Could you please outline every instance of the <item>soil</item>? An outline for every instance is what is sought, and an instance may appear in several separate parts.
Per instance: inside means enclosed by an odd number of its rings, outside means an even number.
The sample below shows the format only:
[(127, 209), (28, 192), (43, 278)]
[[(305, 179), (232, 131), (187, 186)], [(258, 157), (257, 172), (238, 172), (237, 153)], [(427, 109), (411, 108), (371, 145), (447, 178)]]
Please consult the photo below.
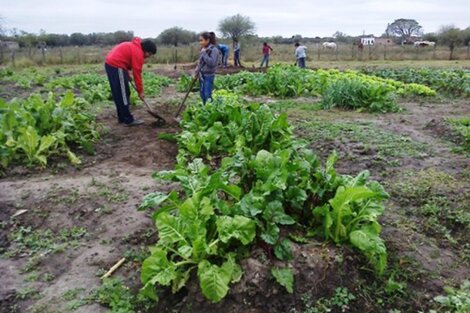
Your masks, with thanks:
[[(81, 155), (84, 164), (80, 167), (60, 166), (61, 160), (55, 160), (55, 166), (47, 170), (15, 168), (0, 179), (0, 216), (2, 223), (0, 230), (0, 269), (2, 280), (0, 287), (0, 312), (27, 312), (35, 309), (39, 312), (65, 312), (70, 301), (63, 296), (66, 291), (82, 288), (79, 294), (83, 296), (100, 285), (99, 273), (110, 268), (129, 251), (143, 248), (156, 241), (155, 229), (148, 213), (136, 211), (145, 194), (158, 190), (165, 191), (172, 189), (173, 185), (162, 185), (150, 177), (155, 171), (171, 169), (174, 165), (178, 147), (173, 143), (158, 139), (158, 133), (175, 133), (179, 128), (171, 122), (162, 127), (155, 127), (153, 118), (145, 113), (143, 107), (136, 107), (134, 111), (136, 117), (144, 119), (145, 125), (130, 129), (118, 124), (112, 108), (105, 109), (97, 118), (106, 128), (93, 156)], [(156, 310), (163, 312), (301, 312), (305, 309), (305, 294), (314, 302), (323, 297), (331, 297), (337, 287), (346, 287), (355, 295), (375, 280), (364, 265), (364, 261), (355, 251), (313, 241), (304, 245), (294, 244), (294, 260), (291, 265), (295, 274), (295, 294), (289, 294), (271, 278), (270, 267), (286, 265), (270, 258), (262, 249), (255, 247), (248, 258), (242, 261), (244, 275), (241, 281), (233, 285), (227, 297), (218, 304), (211, 304), (202, 297), (195, 277), (191, 278), (187, 288), (175, 295), (165, 290)], [(462, 155), (452, 153), (446, 132), (437, 126), (443, 118), (470, 114), (469, 103), (461, 102), (453, 105), (402, 103), (406, 110), (402, 113), (379, 115), (325, 111), (314, 113), (350, 121), (369, 121), (386, 130), (408, 136), (417, 141), (427, 144), (432, 152), (421, 158), (401, 158), (399, 166), (393, 167), (377, 161), (377, 152), (373, 149), (365, 149), (359, 142), (312, 143), (312, 147), (324, 157), (333, 149), (339, 150), (341, 157), (338, 166), (340, 172), (350, 174), (369, 168), (372, 176), (385, 184), (395, 182), (404, 171), (436, 168), (464, 181), (460, 187), (463, 193), (470, 191), (469, 179), (464, 179), (464, 172), (470, 170), (470, 160)], [(392, 307), (385, 305), (381, 308), (386, 312), (391, 308), (416, 311), (428, 309), (434, 296), (443, 292), (443, 287), (450, 282), (457, 284), (470, 275), (469, 264), (462, 261), (459, 249), (442, 244), (438, 238), (430, 238), (412, 227), (406, 228), (396, 222), (407, 218), (399, 211), (400, 205), (398, 199), (388, 203), (388, 209), (382, 220), (384, 238), (392, 261), (404, 266), (409, 263), (417, 264), (419, 270), (407, 283), (413, 294), (397, 299)], [(55, 275), (52, 281), (27, 282), (22, 271), (28, 263), (29, 255), (24, 253), (8, 257), (3, 254), (17, 245), (9, 235), (20, 227), (29, 227), (33, 229), (50, 230), (55, 234), (73, 227), (83, 227), (87, 232), (62, 252), (41, 254), (40, 263), (34, 270), (40, 274), (49, 273)], [(125, 283), (135, 291), (140, 287), (138, 262), (130, 259), (113, 274), (125, 278)], [(347, 312), (377, 312), (378, 305), (371, 299), (362, 297), (349, 305)], [(74, 312), (107, 312), (106, 308), (92, 302), (77, 308)], [(33, 287), (41, 293), (41, 299), (19, 298), (25, 287)], [(160, 105), (157, 111), (170, 121), (176, 107)], [(173, 86), (165, 90), (158, 102), (176, 99)], [(306, 117), (293, 114), (290, 118), (294, 121)], [(17, 217), (11, 217), (20, 210), (28, 210)], [(351, 154), (355, 158), (344, 158)]]

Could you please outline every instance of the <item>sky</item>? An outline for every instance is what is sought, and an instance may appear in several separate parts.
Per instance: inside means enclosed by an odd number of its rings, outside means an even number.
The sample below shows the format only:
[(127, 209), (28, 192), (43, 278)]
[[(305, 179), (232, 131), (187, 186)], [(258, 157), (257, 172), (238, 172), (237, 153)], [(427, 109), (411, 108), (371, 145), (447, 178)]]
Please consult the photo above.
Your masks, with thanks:
[(388, 23), (398, 18), (415, 18), (423, 27), (425, 32), (437, 31), (441, 25), (453, 24), (458, 27), (463, 28), (470, 26), (470, 0), (391, 0), (387, 1), (369, 0), (338, 0), (318, 1), (296, 0), (264, 0), (260, 1), (250, 0), (152, 0), (63, 0), (59, 1), (47, 0), (0, 0), (0, 15), (6, 28), (15, 28), (29, 32), (38, 33), (41, 28), (48, 33), (71, 33), (112, 32), (118, 30), (132, 30), (137, 35), (143, 37), (155, 37), (163, 30), (175, 25), (195, 31), (216, 30), (218, 23), (222, 18), (239, 13), (248, 16), (255, 22), (257, 34), (261, 36), (272, 36), (276, 35), (289, 36), (300, 34), (305, 37), (330, 36), (338, 30), (350, 35), (373, 34), (378, 36), (383, 33)]

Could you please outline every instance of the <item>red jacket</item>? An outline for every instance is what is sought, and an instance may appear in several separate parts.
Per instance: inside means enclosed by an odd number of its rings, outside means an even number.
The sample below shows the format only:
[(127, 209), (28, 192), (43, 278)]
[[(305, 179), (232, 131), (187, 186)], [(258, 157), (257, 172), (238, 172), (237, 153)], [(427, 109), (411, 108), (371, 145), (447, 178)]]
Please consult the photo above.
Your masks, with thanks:
[(143, 93), (144, 89), (142, 79), (142, 70), (144, 62), (144, 53), (141, 46), (141, 39), (136, 37), (132, 41), (128, 42), (124, 42), (117, 45), (107, 54), (105, 61), (108, 64), (114, 67), (123, 69), (128, 70), (132, 70), (133, 76), (137, 89), (139, 93)]

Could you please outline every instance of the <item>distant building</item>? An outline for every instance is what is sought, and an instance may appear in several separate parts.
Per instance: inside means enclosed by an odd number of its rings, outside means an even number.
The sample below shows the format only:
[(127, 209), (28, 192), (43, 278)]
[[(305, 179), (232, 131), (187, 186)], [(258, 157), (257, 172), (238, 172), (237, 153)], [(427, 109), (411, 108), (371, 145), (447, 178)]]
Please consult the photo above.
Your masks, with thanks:
[(4, 48), (11, 50), (18, 50), (19, 48), (19, 43), (14, 41), (0, 41), (0, 45), (3, 49)]
[(393, 45), (395, 44), (392, 38), (380, 37), (376, 38), (375, 39), (375, 43), (378, 45), (386, 45), (388, 46)]
[(373, 46), (375, 43), (375, 37), (371, 36), (372, 37), (365, 37), (361, 38), (361, 44), (364, 46)]

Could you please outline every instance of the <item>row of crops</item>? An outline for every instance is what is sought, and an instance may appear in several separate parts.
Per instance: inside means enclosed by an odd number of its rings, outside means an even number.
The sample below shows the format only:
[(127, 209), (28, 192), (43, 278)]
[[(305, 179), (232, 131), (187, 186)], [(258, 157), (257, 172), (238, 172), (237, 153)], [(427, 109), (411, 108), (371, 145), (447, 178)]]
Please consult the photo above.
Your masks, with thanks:
[[(241, 72), (233, 75), (218, 77), (216, 81), (216, 88), (256, 96), (263, 95), (282, 98), (306, 96), (312, 97), (323, 97), (321, 102), (325, 110), (334, 107), (375, 112), (388, 112), (400, 110), (395, 100), (400, 97), (418, 96), (423, 97), (433, 97), (437, 95), (433, 89), (424, 85), (412, 83), (404, 83), (400, 81), (372, 76), (355, 71), (323, 70), (306, 70), (295, 67), (272, 66), (266, 73)], [(182, 77), (178, 86), (180, 90), (187, 88), (189, 81), (189, 77)]]
[[(325, 109), (336, 107), (346, 109), (361, 110), (373, 112), (391, 112), (399, 110), (397, 99), (407, 97), (435, 97), (438, 91), (441, 95), (457, 97), (470, 97), (470, 72), (463, 70), (400, 70), (368, 71), (364, 73), (350, 70), (342, 72), (334, 69), (324, 70), (305, 70), (295, 67), (273, 66), (265, 73), (242, 72), (237, 74), (218, 77), (216, 81), (216, 89), (223, 89), (254, 96), (268, 96), (284, 98), (305, 96), (322, 98), (321, 103)], [(179, 91), (189, 87), (190, 77), (181, 77), (178, 85)], [(396, 73), (396, 75), (388, 75), (384, 73)]]
[[(12, 83), (15, 87), (36, 92), (25, 98), (15, 98), (8, 102), (0, 99), (0, 168), (6, 169), (11, 164), (37, 165), (45, 167), (49, 158), (67, 158), (72, 164), (76, 165), (82, 162), (75, 152), (79, 151), (90, 154), (94, 153), (94, 145), (100, 138), (100, 126), (96, 122), (96, 115), (92, 105), (97, 103), (104, 102), (110, 103), (111, 97), (110, 88), (105, 76), (95, 73), (84, 73), (67, 76), (50, 75), (34, 70), (17, 73), (7, 69), (2, 69), (0, 81)], [(159, 94), (163, 87), (171, 84), (171, 79), (151, 73), (145, 73), (143, 77), (147, 92), (151, 97)], [(132, 92), (131, 100), (136, 103), (136, 95)]]
[(276, 115), (267, 105), (245, 103), (235, 94), (225, 91), (218, 91), (213, 102), (206, 105), (196, 104), (187, 109), (181, 122), (182, 132), (177, 136), (179, 151), (175, 170), (158, 172), (154, 177), (158, 180), (178, 182), (181, 192), (173, 191), (169, 193), (155, 192), (146, 196), (140, 210), (155, 209), (153, 216), (159, 235), (158, 242), (150, 248), (151, 254), (143, 263), (141, 275), (144, 294), (156, 300), (163, 287), (171, 286), (171, 291), (176, 292), (185, 286), (192, 272), (196, 272), (202, 293), (213, 302), (218, 302), (228, 294), (230, 284), (239, 280), (243, 273), (238, 261), (255, 245), (262, 243), (272, 248), (277, 259), (284, 262), (285, 266), (272, 267), (272, 275), (288, 292), (292, 292), (295, 278), (289, 262), (293, 258), (292, 241), (305, 242), (307, 236), (314, 236), (339, 244), (348, 244), (364, 255), (373, 269), (379, 274), (383, 273), (387, 262), (386, 247), (379, 236), (381, 228), (377, 220), (383, 211), (383, 201), (389, 197), (380, 184), (369, 180), (367, 170), (354, 177), (335, 173), (336, 153), (331, 155), (324, 166), (306, 144), (294, 138), (286, 114)]

